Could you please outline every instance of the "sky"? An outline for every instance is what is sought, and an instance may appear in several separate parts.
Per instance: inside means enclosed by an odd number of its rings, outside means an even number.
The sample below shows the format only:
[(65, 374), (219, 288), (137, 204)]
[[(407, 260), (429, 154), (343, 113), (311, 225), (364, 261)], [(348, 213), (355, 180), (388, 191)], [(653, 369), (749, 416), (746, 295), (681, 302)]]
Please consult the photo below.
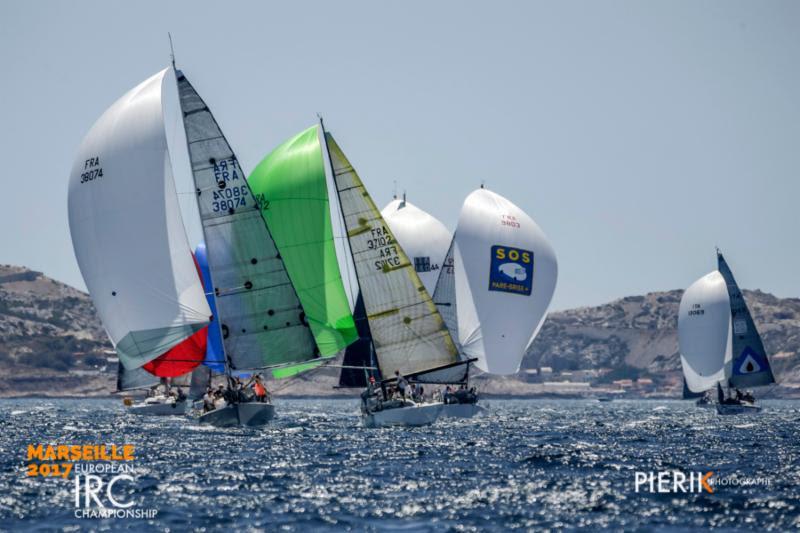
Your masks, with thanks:
[(714, 246), (722, 248), (741, 286), (793, 297), (800, 297), (800, 213), (800, 2), (721, 1), (383, 2), (45, 1), (0, 1), (0, 125), (5, 197), (0, 210), (0, 263), (26, 266), (85, 289), (73, 252), (67, 218), (67, 178), (81, 140), (93, 123), (118, 97), (169, 63), (168, 31), (173, 35), (177, 62), (211, 108), (247, 173), (280, 142), (313, 124), (319, 111), (380, 208), (391, 200), (395, 189), (454, 229), (463, 199), (482, 183), (527, 211), (547, 234), (558, 256), (559, 274), (553, 310), (604, 303), (623, 296), (685, 287), (715, 267)]

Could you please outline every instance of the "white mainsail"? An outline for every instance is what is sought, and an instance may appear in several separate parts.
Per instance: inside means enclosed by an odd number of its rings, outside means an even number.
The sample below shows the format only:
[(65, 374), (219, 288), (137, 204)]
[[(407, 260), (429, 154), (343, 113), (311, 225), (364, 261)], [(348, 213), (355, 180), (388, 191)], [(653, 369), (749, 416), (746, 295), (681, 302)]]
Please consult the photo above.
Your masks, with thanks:
[(404, 251), (397, 242), (390, 228), (384, 220), (354, 169), (330, 134), (326, 133), (327, 146), (357, 276), (370, 327), (378, 364), (385, 378), (391, 378), (396, 370), (405, 375), (435, 368), (457, 362), (457, 351), (441, 317)]
[(713, 271), (694, 282), (684, 293), (679, 306), (678, 333), (682, 367), (687, 387), (691, 392), (698, 393), (704, 392), (712, 388), (719, 382), (725, 382), (729, 373), (732, 346), (731, 333), (730, 302), (725, 282), (719, 271)]
[(412, 262), (417, 273), (429, 294), (433, 294), (439, 274), (452, 238), (450, 231), (438, 219), (421, 209), (406, 200), (404, 195), (403, 200), (395, 199), (385, 206), (381, 213), (397, 240)]
[(165, 69), (141, 83), (113, 104), (97, 121), (83, 140), (70, 176), (68, 205), (70, 229), (76, 258), (98, 313), (123, 365), (130, 370), (140, 367), (164, 353), (208, 324), (211, 313), (197, 272), (181, 218), (165, 131), (163, 104), (164, 81), (169, 70)]
[(547, 238), (533, 219), (509, 200), (482, 187), (470, 194), (462, 207), (454, 240), (455, 289), (458, 306), (458, 333), (462, 353), (468, 358), (477, 358), (476, 364), (480, 369), (493, 374), (509, 375), (517, 372), (527, 348), (544, 321), (555, 289), (557, 277), (557, 263), (554, 251)]

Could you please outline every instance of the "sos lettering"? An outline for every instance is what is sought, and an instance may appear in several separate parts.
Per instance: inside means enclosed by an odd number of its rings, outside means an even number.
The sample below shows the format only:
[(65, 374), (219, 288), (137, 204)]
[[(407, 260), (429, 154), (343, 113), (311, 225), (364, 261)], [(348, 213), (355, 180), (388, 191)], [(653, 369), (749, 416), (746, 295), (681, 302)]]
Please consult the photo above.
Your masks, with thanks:
[(506, 248), (498, 247), (495, 251), (495, 255), (497, 260), (503, 260), (507, 258), (512, 261), (521, 261), (526, 264), (531, 262), (531, 258), (530, 253), (525, 251), (521, 252), (518, 250), (513, 248), (508, 250)]

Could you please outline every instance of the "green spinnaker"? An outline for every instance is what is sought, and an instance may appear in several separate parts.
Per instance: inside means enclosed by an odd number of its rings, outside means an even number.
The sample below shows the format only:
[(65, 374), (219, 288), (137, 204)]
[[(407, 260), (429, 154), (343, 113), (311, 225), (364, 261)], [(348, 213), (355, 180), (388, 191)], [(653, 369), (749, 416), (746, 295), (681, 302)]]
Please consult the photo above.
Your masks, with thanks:
[(356, 340), (358, 336), (343, 283), (334, 243), (325, 170), (317, 126), (313, 126), (288, 140), (264, 158), (254, 170), (248, 180), (253, 193), (259, 200), (262, 212), (300, 300), (321, 355), (332, 356)]

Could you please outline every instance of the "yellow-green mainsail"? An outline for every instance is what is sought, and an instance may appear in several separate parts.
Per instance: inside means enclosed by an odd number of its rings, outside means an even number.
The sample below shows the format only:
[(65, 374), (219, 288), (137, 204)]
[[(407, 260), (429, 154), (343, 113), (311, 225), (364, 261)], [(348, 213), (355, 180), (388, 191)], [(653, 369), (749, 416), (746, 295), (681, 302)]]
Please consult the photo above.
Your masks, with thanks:
[[(248, 178), (249, 185), (259, 202), (261, 210), (298, 295), (321, 355), (325, 357), (332, 356), (359, 338), (343, 283), (335, 247), (323, 154), (319, 139), (318, 126), (313, 126), (286, 141), (263, 159)], [(309, 364), (279, 370), (274, 377), (286, 377), (309, 369)]]

